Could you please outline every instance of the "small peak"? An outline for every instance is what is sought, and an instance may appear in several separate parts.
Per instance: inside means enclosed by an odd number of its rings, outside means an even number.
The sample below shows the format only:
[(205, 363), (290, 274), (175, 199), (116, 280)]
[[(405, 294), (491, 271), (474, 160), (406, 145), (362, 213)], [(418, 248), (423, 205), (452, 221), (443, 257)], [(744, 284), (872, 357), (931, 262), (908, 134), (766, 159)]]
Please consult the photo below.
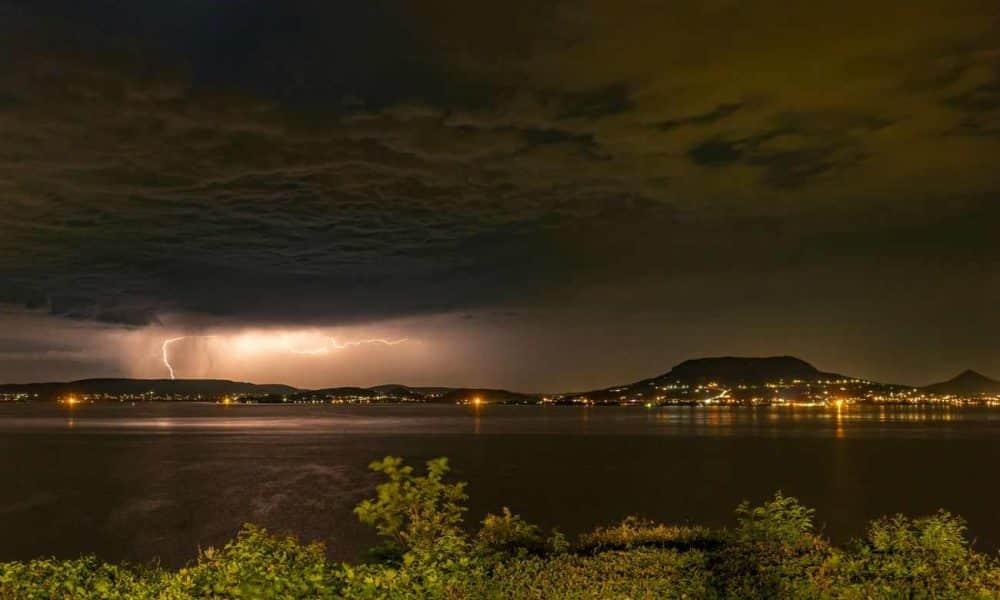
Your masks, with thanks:
[(976, 371), (970, 369), (964, 371), (953, 378), (947, 381), (930, 385), (923, 388), (935, 393), (968, 394), (1000, 393), (1000, 382), (992, 379)]
[(954, 378), (954, 380), (989, 380), (989, 378), (982, 374), (974, 370), (970, 369), (966, 369)]

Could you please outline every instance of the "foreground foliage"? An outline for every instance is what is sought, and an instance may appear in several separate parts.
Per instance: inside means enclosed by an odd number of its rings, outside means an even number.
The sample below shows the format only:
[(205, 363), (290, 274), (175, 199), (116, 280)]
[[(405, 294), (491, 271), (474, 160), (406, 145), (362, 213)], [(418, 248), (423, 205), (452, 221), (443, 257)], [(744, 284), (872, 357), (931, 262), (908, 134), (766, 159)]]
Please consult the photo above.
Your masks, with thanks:
[(812, 510), (780, 492), (759, 507), (743, 502), (736, 510), (736, 526), (726, 530), (658, 524), (635, 517), (582, 535), (572, 547), (559, 531), (545, 532), (504, 507), (499, 514), (488, 514), (471, 536), (463, 525), (465, 484), (448, 481), (447, 459), (429, 460), (422, 475), (398, 458), (388, 457), (370, 466), (386, 477), (373, 498), (362, 502), (355, 511), (361, 521), (372, 526), (386, 540), (357, 565), (330, 562), (321, 543), (303, 543), (247, 524), (223, 549), (207, 548), (189, 565), (174, 572), (156, 567), (106, 564), (91, 556), (73, 560), (41, 559), (0, 564), (0, 599), (183, 599), (464, 598), (832, 598), (1000, 598), (1000, 561), (972, 550), (963, 520), (946, 512), (914, 519), (899, 515), (872, 522), (865, 537), (839, 549), (815, 533)]

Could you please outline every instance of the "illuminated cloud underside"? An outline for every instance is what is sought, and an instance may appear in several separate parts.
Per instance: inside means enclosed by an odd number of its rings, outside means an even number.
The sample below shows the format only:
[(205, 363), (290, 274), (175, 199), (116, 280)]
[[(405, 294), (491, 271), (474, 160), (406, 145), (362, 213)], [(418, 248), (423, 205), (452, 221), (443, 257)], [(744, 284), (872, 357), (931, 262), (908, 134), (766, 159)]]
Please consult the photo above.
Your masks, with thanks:
[[(327, 355), (333, 352), (368, 345), (394, 346), (410, 341), (406, 338), (391, 340), (375, 338), (343, 342), (314, 333), (292, 333), (288, 332), (270, 333), (256, 333), (248, 332), (229, 336), (217, 335), (180, 336), (164, 340), (161, 346), (162, 361), (169, 374), (170, 379), (176, 379), (175, 371), (170, 361), (170, 347), (174, 344), (192, 338), (219, 342), (214, 350), (235, 357), (250, 355), (284, 353), (303, 356), (314, 356)], [(317, 336), (319, 345), (315, 345)], [(299, 344), (311, 344), (304, 347)]]

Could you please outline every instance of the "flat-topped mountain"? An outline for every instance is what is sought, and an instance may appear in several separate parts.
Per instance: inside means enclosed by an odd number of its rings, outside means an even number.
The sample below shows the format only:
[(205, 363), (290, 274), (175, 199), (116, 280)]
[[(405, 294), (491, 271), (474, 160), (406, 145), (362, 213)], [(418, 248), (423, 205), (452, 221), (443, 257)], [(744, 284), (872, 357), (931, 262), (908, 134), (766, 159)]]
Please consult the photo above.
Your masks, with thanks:
[(1000, 394), (1000, 382), (972, 370), (966, 370), (950, 380), (922, 387), (922, 391), (931, 394), (942, 395), (970, 396)]
[(836, 374), (822, 372), (806, 361), (790, 356), (760, 357), (736, 357), (729, 356), (693, 359), (682, 362), (665, 374), (654, 379), (680, 382), (692, 384), (715, 382), (730, 384), (758, 384), (782, 380), (789, 381), (796, 380), (811, 381), (823, 379), (839, 379), (844, 377)]
[(0, 393), (9, 394), (28, 394), (43, 399), (53, 399), (70, 394), (82, 394), (137, 395), (151, 392), (159, 396), (182, 395), (201, 395), (209, 397), (216, 397), (231, 394), (251, 394), (258, 395), (295, 393), (297, 388), (280, 384), (259, 384), (213, 379), (148, 379), (102, 378), (63, 382), (58, 382), (0, 385)]

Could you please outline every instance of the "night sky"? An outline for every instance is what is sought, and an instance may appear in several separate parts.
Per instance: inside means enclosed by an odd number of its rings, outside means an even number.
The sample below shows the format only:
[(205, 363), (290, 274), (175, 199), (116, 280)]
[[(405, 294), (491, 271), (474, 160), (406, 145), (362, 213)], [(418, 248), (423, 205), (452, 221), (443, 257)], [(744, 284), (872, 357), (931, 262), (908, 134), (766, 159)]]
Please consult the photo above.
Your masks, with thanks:
[(33, 0), (0, 3), (0, 383), (105, 376), (168, 377), (162, 354), (165, 339), (176, 376), (278, 381), (305, 386), (388, 383), (497, 386), (528, 391), (576, 391), (653, 376), (692, 356), (794, 354), (826, 370), (902, 383), (924, 384), (969, 368), (1000, 376), (1000, 12), (996, 0), (781, 2), (524, 1)]

